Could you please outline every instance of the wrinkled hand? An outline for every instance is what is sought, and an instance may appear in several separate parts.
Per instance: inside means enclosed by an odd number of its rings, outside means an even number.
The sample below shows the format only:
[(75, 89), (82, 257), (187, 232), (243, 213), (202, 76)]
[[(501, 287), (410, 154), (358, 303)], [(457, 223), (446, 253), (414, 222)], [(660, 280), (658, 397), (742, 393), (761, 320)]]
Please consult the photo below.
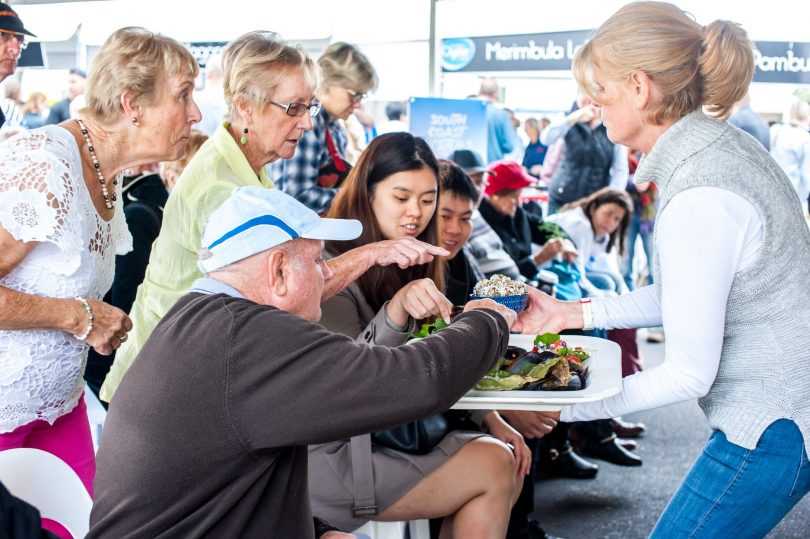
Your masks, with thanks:
[(447, 256), (451, 253), (440, 247), (431, 245), (413, 238), (404, 238), (397, 240), (388, 240), (377, 242), (371, 245), (372, 249), (373, 265), (388, 266), (386, 265), (396, 264), (403, 269), (415, 265), (419, 265), (431, 262), (435, 256)]
[(504, 421), (496, 411), (487, 415), (485, 419), (485, 425), (490, 435), (503, 442), (512, 446), (515, 458), (516, 471), (518, 475), (524, 476), (529, 474), (531, 467), (532, 454), (523, 437), (517, 430)]
[[(543, 412), (505, 410), (499, 412), (509, 423), (513, 427), (527, 439), (541, 438), (550, 432), (557, 425), (557, 420)], [(559, 413), (556, 415), (558, 420)]]
[(407, 284), (395, 294), (388, 304), (387, 313), (389, 320), (402, 327), (407, 326), (408, 316), (418, 320), (430, 317), (441, 316), (449, 325), (453, 305), (437, 288), (434, 282), (429, 278), (414, 280)]
[(470, 301), (465, 305), (464, 312), (466, 312), (477, 309), (488, 309), (496, 311), (503, 316), (510, 330), (513, 328), (517, 320), (517, 313), (514, 311), (488, 298), (486, 299), (474, 300)]
[(92, 330), (85, 341), (100, 354), (108, 355), (120, 347), (122, 342), (126, 341), (128, 332), (132, 329), (132, 323), (129, 317), (121, 309), (100, 301), (88, 300), (94, 317)]
[(568, 303), (557, 300), (546, 294), (532, 287), (525, 287), (529, 296), (526, 308), (518, 315), (514, 330), (527, 334), (539, 334), (549, 332), (557, 333), (568, 327), (564, 313)]

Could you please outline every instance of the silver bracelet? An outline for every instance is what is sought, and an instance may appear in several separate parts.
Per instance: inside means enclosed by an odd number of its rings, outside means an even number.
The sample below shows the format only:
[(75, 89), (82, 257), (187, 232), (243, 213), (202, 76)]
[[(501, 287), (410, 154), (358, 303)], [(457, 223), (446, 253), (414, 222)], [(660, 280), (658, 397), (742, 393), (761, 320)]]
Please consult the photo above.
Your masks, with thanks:
[(94, 316), (91, 308), (88, 302), (85, 298), (79, 297), (74, 298), (80, 302), (84, 310), (88, 315), (88, 324), (86, 330), (80, 335), (74, 335), (74, 337), (80, 341), (86, 341), (89, 335), (92, 331), (94, 327)]

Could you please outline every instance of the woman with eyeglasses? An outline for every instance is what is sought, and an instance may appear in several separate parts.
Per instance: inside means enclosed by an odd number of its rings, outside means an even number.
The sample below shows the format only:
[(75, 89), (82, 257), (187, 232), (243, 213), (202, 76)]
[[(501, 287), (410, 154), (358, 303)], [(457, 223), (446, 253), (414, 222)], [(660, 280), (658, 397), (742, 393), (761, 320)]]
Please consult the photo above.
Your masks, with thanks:
[(199, 67), (190, 52), (178, 41), (138, 28), (122, 28), (111, 35), (95, 57), (87, 87), (86, 106), (78, 118), (22, 132), (0, 144), (0, 451), (17, 448), (35, 448), (54, 454), (70, 466), (91, 495), (95, 470), (94, 449), (85, 405), (83, 376), (89, 347), (106, 356), (125, 342), (132, 323), (125, 312), (101, 300), (113, 282), (116, 255), (130, 252), (133, 243), (124, 216), (117, 176), (124, 170), (141, 163), (173, 159), (183, 154), (192, 124), (200, 120), (199, 110), (191, 97)]
[(351, 166), (346, 160), (347, 134), (340, 122), (348, 119), (360, 106), (368, 91), (375, 90), (378, 82), (376, 72), (367, 58), (354, 46), (340, 41), (328, 46), (318, 60), (321, 76), (321, 80), (315, 94), (322, 107), (322, 112), (313, 122), (312, 130), (304, 134), (292, 159), (280, 161), (272, 164), (270, 168), (271, 177), (278, 187), (318, 213), (325, 213), (329, 208), (338, 188), (347, 175)]
[[(158, 322), (201, 274), (197, 264), (201, 233), (210, 215), (238, 186), (257, 186), (275, 188), (264, 167), (270, 162), (292, 158), (302, 138), (311, 131), (320, 109), (314, 90), (317, 78), (315, 65), (302, 49), (288, 44), (272, 31), (254, 31), (241, 36), (227, 46), (223, 56), (224, 77), (223, 92), (230, 116), (200, 149), (183, 172), (173, 190), (165, 207), (161, 232), (153, 245), (144, 281), (139, 288), (130, 314), (134, 326), (127, 343), (119, 351), (100, 393), (101, 399), (110, 402), (120, 381)], [(381, 242), (356, 249), (329, 262), (333, 277), (327, 282), (323, 298), (328, 298), (361, 275), (372, 265), (398, 264), (402, 267), (430, 262), (434, 255), (443, 256), (447, 251), (412, 239), (405, 241)]]

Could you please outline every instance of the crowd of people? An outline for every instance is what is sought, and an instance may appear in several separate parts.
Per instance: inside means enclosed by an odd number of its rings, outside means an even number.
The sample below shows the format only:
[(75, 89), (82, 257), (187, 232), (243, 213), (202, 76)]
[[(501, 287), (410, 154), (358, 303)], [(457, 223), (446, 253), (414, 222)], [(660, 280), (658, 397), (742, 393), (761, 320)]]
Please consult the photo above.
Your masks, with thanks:
[[(316, 60), (271, 31), (253, 31), (236, 38), (206, 66), (206, 90), (197, 102), (198, 60), (177, 40), (133, 26), (112, 32), (87, 71), (70, 70), (68, 97), (46, 109), (46, 96), (34, 91), (22, 104), (19, 85), (7, 83), (0, 118), (0, 449), (37, 448), (56, 455), (74, 471), (94, 501), (88, 537), (348, 537), (366, 522), (430, 519), (435, 537), (552, 538), (534, 517), (534, 480), (546, 476), (588, 479), (600, 471), (593, 458), (624, 467), (643, 464), (634, 449), (646, 426), (621, 420), (625, 414), (697, 398), (714, 433), (651, 532), (651, 537), (765, 536), (810, 489), (810, 378), (802, 363), (810, 343), (809, 290), (802, 275), (810, 259), (810, 235), (803, 207), (810, 193), (810, 104), (794, 104), (789, 124), (762, 127), (746, 102), (754, 67), (751, 43), (741, 27), (723, 20), (703, 26), (672, 4), (645, 1), (628, 4), (608, 19), (574, 57), (573, 72), (581, 92), (561, 122), (532, 118), (524, 122), (529, 144), (522, 150), (516, 118), (498, 106), (498, 83), (487, 78), (473, 97), (486, 103), (487, 156), (466, 148), (438, 157), (425, 140), (407, 132), (407, 106), (391, 102), (378, 131), (361, 106), (379, 82), (374, 66), (356, 45), (331, 43)], [(505, 352), (510, 333), (550, 332), (606, 337), (621, 346), (621, 393), (601, 401), (567, 406), (560, 412), (497, 410), (458, 411), (449, 409)], [(476, 283), (497, 273), (524, 282), (530, 300), (519, 314), (489, 299), (469, 301)], [(0, 80), (11, 77), (29, 31), (11, 7), (0, 3)], [(59, 523), (43, 520), (0, 487), (0, 519), (59, 537), (70, 537)], [(644, 370), (636, 343), (639, 326), (667, 343), (663, 365)], [(110, 407), (99, 449), (93, 447), (85, 400), (89, 390)], [(401, 431), (416, 424), (431, 441), (415, 449), (402, 441)], [(419, 324), (440, 319), (449, 327), (427, 338), (411, 340)], [(547, 189), (547, 206), (523, 196), (527, 187)], [(763, 368), (763, 357), (780, 362), (779, 372)], [(640, 240), (646, 269), (636, 258)]]

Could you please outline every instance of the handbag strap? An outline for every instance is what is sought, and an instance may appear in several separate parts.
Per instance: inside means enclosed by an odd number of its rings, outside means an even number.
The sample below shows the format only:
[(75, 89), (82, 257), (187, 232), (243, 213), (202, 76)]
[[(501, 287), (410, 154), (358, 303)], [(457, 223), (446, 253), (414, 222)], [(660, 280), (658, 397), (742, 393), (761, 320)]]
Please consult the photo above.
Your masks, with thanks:
[(337, 171), (342, 172), (346, 172), (347, 168), (345, 161), (341, 157), (338, 152), (333, 139), (330, 128), (327, 124), (325, 127), (325, 140), (328, 153), (329, 153)]
[(377, 509), (374, 488), (373, 465), (371, 447), (371, 437), (369, 433), (350, 438), (350, 447), (353, 482), (353, 499), (352, 513), (354, 517), (368, 517), (377, 515)]

